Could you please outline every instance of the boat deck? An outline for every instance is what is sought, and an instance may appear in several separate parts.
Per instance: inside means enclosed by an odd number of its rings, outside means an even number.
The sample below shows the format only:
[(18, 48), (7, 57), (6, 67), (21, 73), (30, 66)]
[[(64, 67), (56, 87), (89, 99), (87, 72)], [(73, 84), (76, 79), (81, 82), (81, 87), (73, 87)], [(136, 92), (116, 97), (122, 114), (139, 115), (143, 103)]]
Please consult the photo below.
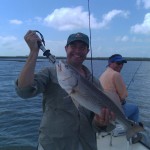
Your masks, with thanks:
[[(148, 148), (141, 143), (139, 142), (135, 144), (129, 144), (131, 143), (126, 140), (126, 136), (124, 135), (119, 136), (115, 137), (110, 135), (111, 134), (107, 135), (107, 133), (102, 133), (99, 135), (97, 135), (97, 142), (98, 150), (121, 150), (119, 149), (124, 150), (149, 150), (149, 148)], [(112, 141), (111, 139), (112, 137)]]

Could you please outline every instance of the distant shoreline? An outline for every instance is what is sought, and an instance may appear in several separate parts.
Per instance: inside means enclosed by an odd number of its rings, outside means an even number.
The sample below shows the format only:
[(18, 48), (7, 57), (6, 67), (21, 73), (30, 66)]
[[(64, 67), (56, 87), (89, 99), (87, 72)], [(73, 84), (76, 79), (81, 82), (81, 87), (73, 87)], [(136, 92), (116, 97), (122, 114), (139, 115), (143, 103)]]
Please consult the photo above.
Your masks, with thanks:
[[(0, 61), (5, 60), (10, 60), (8, 59), (12, 60), (13, 58), (13, 60), (18, 59), (25, 59), (29, 56), (0, 56)], [(146, 58), (145, 56), (145, 58), (137, 57), (124, 57), (126, 60), (131, 61), (150, 61), (150, 58)], [(91, 59), (96, 60), (108, 60), (108, 57), (94, 57)], [(38, 59), (48, 59), (46, 57), (42, 56), (38, 56)], [(60, 56), (55, 58), (59, 59), (66, 59), (66, 57), (64, 57), (63, 57)], [(85, 59), (89, 60), (92, 58), (88, 57)]]

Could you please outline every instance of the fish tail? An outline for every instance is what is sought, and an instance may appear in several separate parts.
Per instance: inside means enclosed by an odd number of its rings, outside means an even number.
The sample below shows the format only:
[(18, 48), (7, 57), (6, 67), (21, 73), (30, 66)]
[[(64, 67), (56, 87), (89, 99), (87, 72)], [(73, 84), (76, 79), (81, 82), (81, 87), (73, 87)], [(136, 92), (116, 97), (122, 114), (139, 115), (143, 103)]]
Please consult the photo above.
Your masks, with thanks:
[(127, 132), (126, 135), (128, 142), (130, 139), (131, 138), (139, 132), (144, 131), (144, 127), (139, 125), (140, 124), (134, 123), (132, 124), (131, 124), (130, 128), (127, 129)]

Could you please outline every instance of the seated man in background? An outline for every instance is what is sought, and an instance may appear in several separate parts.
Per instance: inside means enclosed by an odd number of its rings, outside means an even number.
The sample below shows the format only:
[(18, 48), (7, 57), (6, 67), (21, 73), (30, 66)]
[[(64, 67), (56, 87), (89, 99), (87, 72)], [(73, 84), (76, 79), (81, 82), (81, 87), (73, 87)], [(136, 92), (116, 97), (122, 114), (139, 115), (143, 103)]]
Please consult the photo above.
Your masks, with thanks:
[(127, 62), (122, 56), (118, 54), (115, 54), (110, 57), (109, 58), (108, 62), (108, 66), (104, 72), (100, 77), (99, 80), (101, 84), (105, 91), (108, 91), (113, 93), (117, 95), (115, 96), (118, 96), (122, 105), (122, 107), (126, 116), (131, 120), (136, 121), (134, 122), (139, 122), (139, 111), (138, 107), (134, 104), (126, 102), (125, 98), (128, 96), (128, 92), (127, 91), (126, 86), (120, 73), (123, 67), (124, 63), (128, 63)]
[(120, 100), (120, 101), (122, 105), (123, 110), (128, 119), (133, 120), (135, 122), (139, 123), (139, 124), (139, 125), (143, 126), (141, 122), (140, 124), (139, 122), (139, 110), (137, 105), (128, 102), (127, 103), (125, 99), (128, 95), (128, 93), (126, 87), (126, 86), (120, 73), (123, 67), (124, 63), (128, 63), (127, 62), (120, 54), (115, 54), (110, 57), (109, 57), (108, 61), (108, 65), (106, 69), (102, 74), (99, 79), (100, 82), (104, 90), (104, 91), (112, 93), (115, 95), (116, 99)]

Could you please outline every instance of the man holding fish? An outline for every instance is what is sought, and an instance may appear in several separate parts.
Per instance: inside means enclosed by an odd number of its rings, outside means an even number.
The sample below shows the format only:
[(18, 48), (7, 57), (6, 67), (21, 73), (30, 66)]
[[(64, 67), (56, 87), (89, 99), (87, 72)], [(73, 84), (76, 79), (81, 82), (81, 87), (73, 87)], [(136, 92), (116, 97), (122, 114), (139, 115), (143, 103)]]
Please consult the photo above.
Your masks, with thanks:
[(30, 29), (26, 34), (24, 38), (30, 49), (30, 53), (26, 62), (16, 82), (16, 91), (20, 97), (24, 98), (24, 99), (33, 97), (41, 93), (43, 94), (43, 115), (40, 126), (38, 146), (38, 150), (97, 150), (96, 136), (95, 132), (106, 131), (111, 131), (113, 128), (112, 124), (109, 123), (114, 120), (115, 116), (113, 112), (109, 109), (105, 107), (97, 109), (96, 113), (83, 107), (79, 102), (73, 99), (74, 98), (69, 95), (74, 92), (67, 84), (65, 85), (71, 93), (63, 89), (61, 85), (60, 86), (61, 79), (68, 78), (59, 74), (63, 66), (67, 67), (67, 65), (71, 66), (84, 78), (91, 83), (95, 87), (102, 90), (101, 86), (98, 79), (93, 78), (90, 72), (87, 68), (83, 63), (89, 51), (89, 39), (87, 35), (80, 33), (71, 34), (68, 38), (65, 48), (67, 56), (66, 62), (61, 64), (57, 64), (52, 67), (45, 68), (36, 74), (35, 71), (36, 62), (38, 57), (39, 49), (37, 42), (41, 42), (41, 40), (35, 32)]

